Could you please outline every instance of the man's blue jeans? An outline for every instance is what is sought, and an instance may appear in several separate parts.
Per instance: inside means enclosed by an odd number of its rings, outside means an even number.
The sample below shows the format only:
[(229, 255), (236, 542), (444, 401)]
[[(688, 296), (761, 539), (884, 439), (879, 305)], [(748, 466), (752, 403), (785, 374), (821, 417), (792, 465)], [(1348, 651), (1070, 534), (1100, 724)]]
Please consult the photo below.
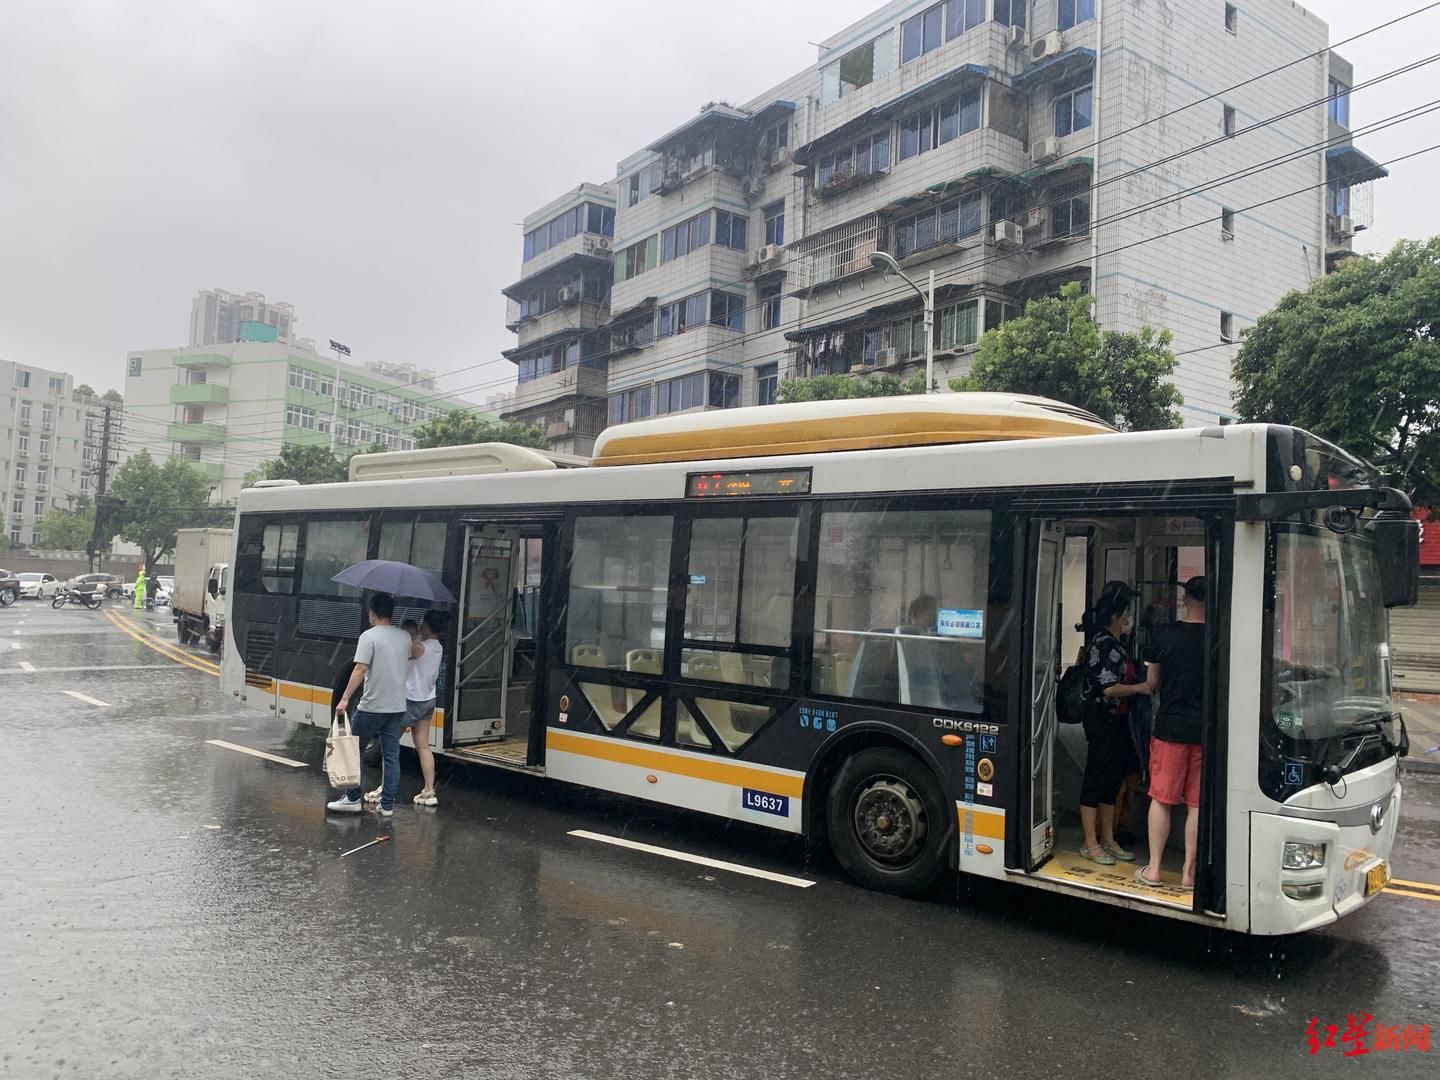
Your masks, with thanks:
[(383, 713), (355, 711), (351, 724), (352, 732), (359, 738), (362, 749), (361, 772), (361, 783), (345, 794), (351, 801), (358, 802), (363, 798), (363, 749), (370, 738), (379, 735), (384, 773), (380, 807), (393, 810), (400, 775), (399, 742), (405, 712)]

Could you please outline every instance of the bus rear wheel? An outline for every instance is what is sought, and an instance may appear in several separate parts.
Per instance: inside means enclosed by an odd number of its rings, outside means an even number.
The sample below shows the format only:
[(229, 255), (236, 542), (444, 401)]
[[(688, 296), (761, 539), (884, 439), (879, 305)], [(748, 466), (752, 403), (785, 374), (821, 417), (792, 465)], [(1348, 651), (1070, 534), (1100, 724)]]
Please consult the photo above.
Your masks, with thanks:
[(946, 871), (948, 846), (954, 837), (953, 814), (947, 814), (943, 792), (932, 772), (913, 755), (891, 748), (869, 748), (847, 759), (834, 778), (827, 802), (827, 832), (838, 861), (849, 875), (867, 888), (910, 897), (929, 890)]

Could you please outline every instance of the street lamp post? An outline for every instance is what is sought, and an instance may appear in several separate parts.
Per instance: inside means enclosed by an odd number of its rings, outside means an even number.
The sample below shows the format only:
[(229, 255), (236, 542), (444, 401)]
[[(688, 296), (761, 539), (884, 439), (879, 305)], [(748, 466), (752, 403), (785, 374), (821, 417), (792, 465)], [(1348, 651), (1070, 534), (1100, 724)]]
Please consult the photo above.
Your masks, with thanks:
[(934, 350), (934, 270), (930, 270), (928, 277), (928, 290), (922, 290), (916, 282), (901, 270), (895, 258), (887, 252), (877, 251), (868, 256), (871, 265), (886, 276), (898, 275), (920, 296), (924, 304), (925, 361), (925, 390), (926, 394), (935, 392), (933, 372)]

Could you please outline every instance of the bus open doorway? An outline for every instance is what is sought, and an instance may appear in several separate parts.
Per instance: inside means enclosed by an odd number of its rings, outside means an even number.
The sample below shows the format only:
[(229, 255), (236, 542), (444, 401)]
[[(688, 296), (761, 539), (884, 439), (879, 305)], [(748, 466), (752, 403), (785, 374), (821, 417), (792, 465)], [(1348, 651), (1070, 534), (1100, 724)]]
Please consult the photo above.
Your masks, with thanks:
[(524, 771), (543, 772), (543, 725), (533, 722), (541, 713), (544, 683), (546, 636), (542, 631), (555, 533), (553, 523), (543, 522), (468, 523), (466, 530), (459, 611), (454, 630), (454, 679), (449, 695), (451, 713), (446, 722), (446, 755)]
[[(1176, 807), (1161, 865), (1163, 886), (1147, 886), (1134, 878), (1148, 857), (1148, 779), (1145, 768), (1157, 697), (1132, 697), (1133, 711), (1123, 720), (1130, 732), (1138, 774), (1117, 799), (1115, 833), (1136, 859), (1100, 865), (1079, 853), (1084, 842), (1079, 812), (1080, 786), (1090, 748), (1082, 724), (1061, 724), (1056, 709), (1056, 686), (1069, 666), (1084, 663), (1082, 616), (1107, 583), (1119, 580), (1134, 590), (1129, 632), (1123, 640), (1140, 674), (1143, 661), (1152, 657), (1155, 632), (1184, 613), (1183, 582), (1201, 573), (1216, 582), (1220, 524), (1195, 517), (1153, 515), (1034, 519), (1029, 527), (1029, 602), (1035, 612), (1029, 649), (1028, 786), (1028, 847), (1023, 861), (1034, 881), (1121, 895), (1140, 902), (1191, 911), (1221, 911), (1224, 896), (1218, 886), (1223, 849), (1223, 787), (1214, 781), (1220, 761), (1216, 738), (1208, 739), (1203, 752), (1200, 862), (1202, 901), (1180, 883), (1186, 809)], [(1205, 708), (1211, 725), (1217, 715), (1218, 629), (1212, 617), (1224, 583), (1211, 589), (1206, 621)]]

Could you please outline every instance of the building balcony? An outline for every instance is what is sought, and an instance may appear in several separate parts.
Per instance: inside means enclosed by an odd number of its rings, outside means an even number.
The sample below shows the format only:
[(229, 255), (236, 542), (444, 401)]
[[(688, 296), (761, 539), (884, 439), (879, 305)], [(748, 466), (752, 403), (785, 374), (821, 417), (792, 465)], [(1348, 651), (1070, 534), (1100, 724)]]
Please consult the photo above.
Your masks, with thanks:
[(522, 282), (542, 273), (573, 257), (609, 258), (612, 244), (611, 238), (595, 233), (580, 233), (563, 241), (522, 263)]
[(221, 462), (198, 461), (186, 458), (181, 458), (189, 465), (203, 476), (208, 482), (217, 483), (223, 481), (224, 466)]
[(228, 386), (223, 384), (206, 383), (202, 384), (178, 384), (170, 386), (169, 403), (181, 405), (198, 405), (213, 404), (222, 405), (228, 403)]
[(514, 392), (514, 399), (501, 415), (506, 418), (556, 402), (572, 398), (586, 398), (605, 399), (607, 392), (607, 372), (601, 368), (573, 367), (562, 371), (552, 372), (518, 384)]
[(225, 427), (217, 423), (205, 423), (174, 423), (167, 425), (167, 441), (179, 443), (202, 444), (220, 444), (225, 442)]
[(231, 362), (229, 357), (218, 354), (183, 354), (175, 356), (171, 361), (174, 366), (187, 368), (192, 367), (229, 367)]
[(588, 332), (597, 329), (609, 318), (609, 304), (581, 299), (563, 305), (541, 315), (520, 319), (519, 306), (511, 300), (506, 324), (518, 335), (516, 349), (523, 349), (553, 335), (569, 331)]

